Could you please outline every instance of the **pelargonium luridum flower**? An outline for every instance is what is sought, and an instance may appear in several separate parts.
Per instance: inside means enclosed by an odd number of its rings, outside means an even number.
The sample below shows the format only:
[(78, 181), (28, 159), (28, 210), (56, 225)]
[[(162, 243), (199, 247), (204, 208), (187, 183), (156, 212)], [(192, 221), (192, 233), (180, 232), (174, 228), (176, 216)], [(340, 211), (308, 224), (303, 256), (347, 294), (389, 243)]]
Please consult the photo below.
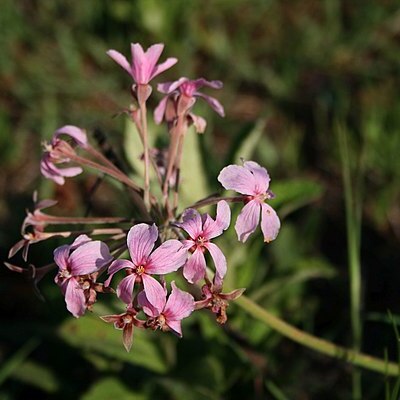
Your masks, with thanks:
[(63, 154), (66, 148), (69, 151), (73, 151), (71, 146), (59, 137), (62, 135), (67, 135), (73, 140), (74, 144), (83, 148), (87, 147), (87, 137), (85, 131), (75, 126), (67, 125), (56, 130), (50, 142), (45, 144), (45, 151), (42, 157), (40, 165), (42, 175), (60, 185), (65, 183), (65, 177), (73, 177), (83, 172), (81, 167), (72, 167), (58, 168), (55, 164), (67, 163), (71, 160)]
[(260, 220), (260, 212), (261, 214), (261, 227), (264, 237), (264, 242), (269, 242), (273, 240), (277, 237), (280, 227), (280, 221), (275, 211), (264, 201), (273, 198), (273, 194), (269, 189), (270, 178), (267, 170), (255, 162), (251, 161), (246, 161), (243, 166), (235, 165), (230, 165), (222, 169), (218, 177), (218, 180), (226, 190), (232, 190), (245, 195), (244, 202), (246, 203), (238, 217), (235, 226), (239, 241), (245, 242), (248, 238), (255, 230)]
[(178, 270), (185, 262), (187, 258), (187, 251), (181, 243), (177, 240), (172, 239), (166, 241), (153, 251), (154, 245), (158, 238), (158, 229), (155, 224), (151, 225), (143, 223), (133, 226), (130, 230), (127, 236), (127, 244), (130, 255), (132, 261), (128, 260), (115, 260), (110, 266), (108, 272), (110, 275), (104, 285), (108, 286), (114, 274), (120, 270), (125, 269), (127, 276), (121, 280), (117, 288), (117, 294), (120, 299), (127, 304), (131, 304), (133, 297), (133, 291), (135, 282), (141, 282), (143, 286), (147, 298), (152, 305), (158, 309), (163, 308), (163, 302), (164, 290), (162, 286), (151, 274), (162, 275)]
[(84, 314), (87, 307), (87, 303), (89, 299), (85, 292), (91, 287), (90, 283), (94, 278), (90, 275), (100, 271), (105, 266), (112, 261), (112, 257), (106, 244), (100, 241), (93, 241), (86, 235), (79, 235), (71, 245), (64, 245), (55, 249), (54, 254), (54, 260), (59, 269), (58, 273), (55, 279), (56, 284), (60, 287), (65, 297), (67, 308), (74, 316), (78, 318)]
[(132, 60), (130, 64), (125, 56), (115, 50), (108, 50), (107, 54), (129, 74), (138, 85), (146, 85), (155, 77), (170, 68), (178, 62), (177, 58), (169, 58), (164, 62), (158, 65), (157, 64), (162, 52), (164, 48), (164, 44), (155, 44), (149, 47), (145, 53), (140, 43), (131, 43), (131, 54)]
[(227, 267), (226, 258), (218, 246), (211, 242), (211, 239), (218, 237), (229, 227), (230, 221), (230, 209), (226, 201), (219, 201), (217, 207), (217, 212), (215, 220), (207, 214), (200, 215), (198, 211), (194, 209), (187, 209), (183, 215), (183, 221), (174, 224), (187, 232), (190, 238), (182, 241), (186, 249), (190, 250), (191, 254), (183, 269), (183, 276), (191, 283), (196, 283), (201, 279), (205, 277), (206, 271), (206, 263), (204, 253), (207, 249), (209, 251), (216, 267), (216, 273), (221, 280), (225, 276)]
[(138, 303), (142, 307), (145, 314), (150, 317), (146, 323), (147, 326), (155, 330), (158, 329), (165, 331), (171, 330), (180, 337), (182, 337), (181, 320), (189, 316), (194, 311), (195, 303), (193, 296), (190, 294), (181, 290), (176, 286), (174, 280), (171, 283), (172, 291), (167, 301), (166, 292), (165, 290), (158, 307), (154, 307), (148, 300), (145, 292), (140, 292), (138, 296)]
[(197, 98), (203, 98), (221, 117), (225, 116), (224, 108), (218, 100), (202, 93), (198, 90), (204, 86), (216, 89), (221, 89), (224, 84), (220, 81), (208, 81), (204, 78), (200, 78), (195, 80), (191, 80), (185, 77), (183, 77), (176, 81), (163, 83), (158, 85), (158, 91), (166, 95), (159, 103), (154, 112), (155, 123), (159, 124), (164, 120), (169, 123), (173, 122), (175, 118), (181, 114), (186, 114), (194, 125), (198, 133), (203, 133), (206, 126), (206, 121), (201, 117), (189, 112), (191, 108), (194, 104)]

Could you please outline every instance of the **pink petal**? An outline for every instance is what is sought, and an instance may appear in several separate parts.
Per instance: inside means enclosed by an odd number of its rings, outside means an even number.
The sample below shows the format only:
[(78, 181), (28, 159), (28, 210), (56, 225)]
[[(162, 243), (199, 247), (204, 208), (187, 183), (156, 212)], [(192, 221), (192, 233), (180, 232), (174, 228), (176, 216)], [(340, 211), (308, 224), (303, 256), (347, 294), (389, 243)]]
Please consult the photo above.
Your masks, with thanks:
[(146, 267), (146, 273), (153, 274), (166, 274), (175, 271), (185, 264), (187, 257), (187, 251), (182, 244), (182, 243), (177, 240), (172, 239), (165, 242), (154, 251), (149, 258)]
[(180, 337), (182, 337), (181, 321), (179, 320), (166, 320), (167, 324), (172, 331)]
[(55, 249), (53, 253), (55, 262), (61, 271), (62, 270), (66, 270), (68, 266), (68, 258), (70, 249), (70, 245), (64, 245)]
[[(152, 65), (149, 61), (147, 52), (145, 53), (141, 45), (137, 43), (131, 44), (132, 66), (132, 71), (134, 79), (137, 84), (141, 84), (145, 85), (149, 82), (151, 74), (155, 65)], [(158, 59), (162, 51), (163, 47), (161, 44), (162, 48), (156, 47), (152, 50), (152, 59), (158, 53)], [(159, 46), (160, 45), (155, 45), (151, 47)]]
[(85, 234), (81, 234), (76, 238), (70, 246), (70, 250), (74, 250), (80, 246), (84, 244), (92, 241), (92, 239), (88, 236)]
[(113, 50), (109, 50), (106, 52), (108, 56), (109, 56), (126, 71), (130, 75), (133, 77), (131, 67), (126, 57), (117, 51)]
[(133, 296), (133, 291), (136, 278), (136, 274), (130, 274), (121, 280), (117, 288), (117, 295), (124, 303), (129, 304), (132, 302)]
[(65, 293), (65, 300), (67, 307), (68, 311), (70, 311), (74, 317), (78, 318), (84, 314), (86, 310), (86, 301), (85, 297), (84, 292), (75, 279), (71, 278), (68, 282)]
[(222, 169), (217, 179), (222, 185), (225, 189), (230, 190), (234, 190), (242, 194), (248, 195), (252, 195), (259, 194), (255, 192), (256, 185), (256, 181), (254, 175), (247, 169), (241, 166), (235, 165), (230, 165)]
[(172, 290), (170, 295), (166, 303), (165, 308), (163, 313), (167, 320), (167, 324), (169, 325), (169, 321), (177, 321), (187, 317), (194, 311), (194, 299), (192, 295), (177, 288), (173, 280), (171, 283)]
[(196, 131), (196, 133), (200, 133), (200, 134), (204, 133), (205, 129), (206, 129), (207, 123), (205, 119), (192, 113), (188, 113), (189, 117), (191, 118)]
[(255, 179), (256, 186), (255, 187), (255, 192), (258, 193), (266, 193), (268, 189), (269, 185), (270, 179), (269, 175), (266, 169), (260, 166), (260, 165), (253, 161), (246, 161), (243, 166), (247, 169), (254, 175)]
[(163, 120), (169, 96), (167, 95), (161, 100), (154, 111), (154, 119), (156, 123), (156, 124), (160, 124), (162, 121)]
[(220, 278), (222, 278), (225, 276), (227, 269), (227, 264), (226, 259), (219, 247), (214, 244), (209, 242), (205, 244), (205, 246), (209, 251), (213, 259), (216, 269), (216, 271)]
[(108, 269), (108, 273), (109, 275), (108, 279), (103, 283), (106, 287), (110, 285), (111, 280), (114, 274), (122, 269), (127, 268), (135, 269), (135, 265), (131, 262), (132, 261), (119, 259), (120, 260), (115, 260), (110, 266)]
[(259, 222), (261, 205), (257, 201), (253, 200), (245, 205), (238, 217), (235, 225), (235, 229), (238, 236), (238, 240), (245, 242), (248, 238), (255, 230)]
[(127, 243), (130, 255), (133, 262), (137, 267), (145, 263), (146, 263), (147, 259), (151, 252), (158, 237), (158, 229), (155, 224), (151, 225), (146, 224), (142, 223), (134, 226), (131, 228), (127, 236)]
[(206, 95), (202, 93), (196, 92), (196, 96), (199, 97), (203, 98), (222, 118), (223, 116), (224, 118), (225, 114), (224, 108), (218, 100), (213, 97)]
[(165, 303), (165, 291), (162, 285), (154, 278), (146, 274), (141, 274), (144, 289), (147, 298), (151, 305), (161, 312), (163, 310)]
[(218, 202), (217, 207), (217, 213), (215, 222), (212, 218), (207, 218), (203, 225), (203, 236), (209, 240), (216, 237), (221, 235), (223, 231), (227, 229), (230, 224), (231, 214), (229, 204), (223, 200)]
[(223, 87), (223, 83), (221, 81), (217, 80), (209, 81), (203, 78), (200, 78), (193, 81), (194, 85), (195, 85), (196, 91), (202, 87), (204, 86), (209, 87), (215, 89), (220, 89)]
[(269, 242), (275, 239), (279, 233), (280, 225), (280, 221), (274, 209), (267, 204), (263, 203), (261, 205), (262, 208), (261, 213), (261, 227), (264, 237), (264, 242)]
[(185, 77), (182, 77), (177, 80), (172, 82), (167, 82), (158, 84), (157, 86), (157, 90), (162, 93), (166, 94), (170, 94), (176, 90), (184, 83), (189, 81), (189, 79)]
[(71, 254), (69, 258), (69, 264), (72, 275), (76, 276), (89, 274), (99, 270), (112, 260), (112, 256), (110, 255), (109, 250), (106, 244), (100, 241), (91, 241), (80, 246), (75, 250)]
[(60, 135), (67, 135), (71, 137), (77, 144), (83, 147), (86, 147), (88, 142), (86, 132), (82, 129), (78, 127), (71, 125), (66, 125), (56, 130), (53, 136), (53, 140), (57, 139)]
[(199, 249), (196, 249), (193, 253), (189, 258), (183, 269), (183, 274), (186, 279), (189, 283), (196, 283), (205, 276), (206, 270), (206, 264), (203, 252)]
[[(142, 307), (145, 314), (153, 318), (158, 317), (163, 310), (163, 309), (160, 310), (154, 307), (148, 300), (144, 291), (141, 291), (138, 295), (137, 300), (138, 298), (138, 304)], [(164, 304), (165, 306), (166, 298), (166, 294), (164, 291)]]
[(189, 234), (192, 239), (196, 240), (199, 235), (202, 234), (202, 230), (203, 226), (201, 217), (197, 210), (193, 209), (187, 209), (183, 214), (183, 223), (176, 223), (176, 227), (177, 226), (185, 230)]
[(164, 62), (160, 64), (155, 67), (153, 72), (150, 78), (150, 80), (170, 68), (178, 62), (178, 59), (173, 57), (169, 58)]
[(49, 153), (45, 153), (42, 158), (40, 164), (40, 169), (41, 173), (45, 178), (53, 180), (53, 181), (59, 185), (63, 185), (65, 183), (65, 179), (60, 175), (60, 170), (54, 166), (54, 165), (50, 159), (50, 155)]

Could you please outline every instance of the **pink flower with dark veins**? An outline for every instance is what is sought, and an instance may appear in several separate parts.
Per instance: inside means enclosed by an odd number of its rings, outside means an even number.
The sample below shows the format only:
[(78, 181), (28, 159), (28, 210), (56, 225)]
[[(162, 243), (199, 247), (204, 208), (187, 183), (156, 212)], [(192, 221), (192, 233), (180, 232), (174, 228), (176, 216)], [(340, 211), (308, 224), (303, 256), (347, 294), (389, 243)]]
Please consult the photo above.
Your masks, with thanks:
[(203, 133), (206, 127), (206, 121), (201, 117), (189, 112), (191, 108), (194, 104), (197, 98), (203, 98), (221, 117), (225, 116), (224, 108), (219, 101), (212, 97), (202, 93), (198, 90), (204, 86), (216, 89), (221, 89), (224, 84), (220, 81), (208, 81), (204, 78), (200, 78), (195, 80), (190, 80), (184, 76), (176, 81), (163, 83), (158, 85), (158, 91), (166, 95), (160, 102), (154, 112), (155, 123), (159, 124), (164, 120), (170, 124), (177, 116), (186, 112), (188, 117), (195, 127), (197, 132)]
[(67, 308), (77, 319), (85, 313), (87, 306), (87, 298), (85, 294), (85, 290), (90, 288), (93, 278), (91, 275), (99, 271), (111, 261), (112, 257), (106, 244), (100, 241), (93, 241), (86, 235), (79, 235), (71, 245), (63, 245), (54, 250), (54, 260), (59, 269), (55, 281), (62, 291), (65, 297)]
[(230, 221), (230, 209), (226, 201), (220, 201), (217, 206), (217, 214), (215, 220), (207, 214), (200, 215), (196, 209), (187, 209), (183, 215), (183, 222), (174, 224), (189, 233), (190, 238), (182, 241), (185, 247), (192, 252), (183, 269), (183, 276), (191, 283), (195, 283), (206, 276), (206, 263), (204, 253), (207, 249), (209, 251), (216, 267), (216, 273), (221, 280), (225, 276), (227, 267), (226, 259), (220, 248), (211, 242), (211, 239), (219, 236), (229, 227)]
[(125, 269), (127, 276), (121, 280), (117, 288), (117, 294), (120, 299), (127, 304), (132, 303), (135, 282), (142, 282), (146, 296), (150, 303), (158, 309), (162, 308), (164, 290), (161, 284), (152, 276), (153, 274), (162, 275), (178, 270), (185, 262), (187, 258), (187, 251), (179, 241), (174, 239), (166, 241), (153, 251), (154, 245), (158, 238), (158, 229), (155, 224), (149, 225), (143, 223), (133, 226), (130, 230), (127, 236), (127, 244), (130, 255), (132, 261), (128, 260), (115, 260), (110, 266), (108, 272), (110, 275), (104, 286), (108, 286), (114, 274), (122, 269)]
[(65, 181), (64, 177), (73, 177), (82, 173), (82, 167), (73, 167), (59, 168), (54, 164), (66, 163), (70, 161), (68, 157), (62, 154), (66, 149), (73, 152), (73, 148), (66, 142), (59, 137), (62, 135), (66, 135), (70, 137), (75, 144), (83, 148), (87, 147), (87, 137), (85, 131), (75, 126), (67, 125), (57, 130), (56, 130), (51, 141), (45, 144), (45, 151), (41, 160), (40, 167), (42, 175), (60, 185), (64, 185)]
[(264, 201), (275, 197), (269, 189), (270, 178), (267, 170), (255, 162), (251, 161), (246, 161), (243, 166), (235, 165), (230, 165), (222, 169), (218, 177), (218, 180), (226, 190), (233, 190), (244, 195), (244, 199), (245, 205), (237, 219), (235, 226), (239, 241), (245, 242), (248, 238), (255, 230), (259, 222), (261, 212), (261, 227), (264, 237), (264, 242), (269, 242), (273, 240), (277, 237), (280, 227), (280, 221), (275, 211)]
[(158, 65), (157, 64), (158, 61), (164, 48), (164, 44), (155, 44), (149, 47), (145, 52), (140, 44), (136, 43), (131, 45), (131, 54), (132, 60), (130, 64), (124, 55), (115, 50), (108, 50), (107, 54), (129, 74), (138, 85), (146, 85), (155, 77), (170, 68), (178, 62), (177, 58), (169, 58), (164, 62)]
[(172, 291), (167, 301), (165, 290), (158, 307), (154, 307), (147, 299), (145, 292), (140, 292), (138, 296), (138, 302), (142, 307), (145, 314), (150, 317), (146, 323), (147, 326), (155, 330), (160, 329), (164, 331), (172, 330), (176, 334), (182, 338), (181, 320), (189, 316), (194, 311), (195, 303), (193, 296), (177, 288), (173, 280), (171, 283)]

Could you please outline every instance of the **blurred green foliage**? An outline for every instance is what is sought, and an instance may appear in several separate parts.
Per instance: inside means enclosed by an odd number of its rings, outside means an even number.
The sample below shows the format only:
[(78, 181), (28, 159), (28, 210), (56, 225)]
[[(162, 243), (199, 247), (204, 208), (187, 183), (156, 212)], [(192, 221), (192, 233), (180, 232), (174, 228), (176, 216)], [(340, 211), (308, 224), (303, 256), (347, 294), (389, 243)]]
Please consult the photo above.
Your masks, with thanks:
[[(247, 287), (247, 295), (297, 326), (341, 344), (350, 345), (344, 204), (335, 126), (339, 123), (346, 128), (354, 160), (359, 159), (363, 173), (362, 244), (364, 328), (364, 350), (381, 357), (385, 348), (391, 359), (396, 359), (396, 342), (391, 323), (383, 323), (387, 309), (399, 314), (400, 164), (400, 7), (396, 1), (297, 0), (293, 1), (263, 0), (87, 0), (80, 2), (25, 0), (2, 0), (0, 16), (0, 175), (0, 245), (2, 259), (6, 259), (8, 248), (17, 241), (25, 207), (31, 204), (31, 193), (39, 187), (42, 197), (51, 196), (59, 200), (61, 213), (75, 215), (83, 210), (91, 181), (87, 175), (60, 188), (39, 179), (40, 142), (50, 137), (55, 128), (70, 123), (90, 129), (101, 127), (112, 146), (127, 165), (138, 168), (139, 145), (124, 116), (113, 117), (130, 103), (129, 78), (104, 53), (111, 47), (128, 55), (130, 42), (139, 42), (146, 46), (160, 41), (166, 44), (164, 57), (177, 56), (180, 62), (161, 78), (167, 80), (185, 76), (224, 80), (224, 90), (214, 94), (225, 105), (227, 117), (221, 120), (203, 104), (196, 104), (196, 113), (208, 119), (206, 134), (199, 136), (190, 133), (185, 161), (185, 207), (202, 196), (222, 191), (215, 177), (224, 165), (252, 158), (267, 167), (272, 177), (271, 188), (277, 196), (272, 203), (284, 221), (277, 241), (265, 246), (259, 236), (240, 246), (232, 229), (217, 242), (226, 250), (230, 270), (226, 283), (231, 287)], [(115, 398), (143, 400), (153, 398), (178, 399), (343, 399), (351, 397), (349, 367), (293, 345), (233, 305), (229, 308), (229, 323), (221, 329), (205, 311), (185, 322), (183, 340), (156, 332), (136, 333), (131, 354), (124, 353), (120, 332), (90, 316), (75, 321), (65, 309), (62, 298), (50, 275), (39, 285), (47, 301), (43, 304), (35, 297), (31, 284), (4, 269), (0, 270), (0, 381), (0, 399), (78, 398), (96, 400)], [(94, 199), (94, 212), (121, 215), (129, 206), (112, 184), (104, 184), (101, 195)], [(383, 398), (385, 378), (364, 372), (365, 399)], [(32, 263), (46, 264), (57, 241), (32, 248)], [(160, 138), (166, 133), (163, 128), (151, 126)], [(153, 105), (161, 98), (156, 93), (152, 99)]]

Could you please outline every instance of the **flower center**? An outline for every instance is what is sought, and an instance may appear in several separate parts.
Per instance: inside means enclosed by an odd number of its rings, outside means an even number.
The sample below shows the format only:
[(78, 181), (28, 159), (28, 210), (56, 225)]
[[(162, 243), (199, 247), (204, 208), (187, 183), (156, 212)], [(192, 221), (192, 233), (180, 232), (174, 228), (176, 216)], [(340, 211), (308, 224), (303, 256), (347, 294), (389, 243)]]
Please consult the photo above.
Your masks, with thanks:
[(136, 271), (135, 271), (137, 275), (142, 275), (145, 271), (145, 267), (144, 265), (140, 265), (136, 267)]
[(196, 241), (195, 241), (198, 246), (204, 246), (204, 245), (207, 241), (207, 239), (200, 235), (200, 236), (197, 237)]

